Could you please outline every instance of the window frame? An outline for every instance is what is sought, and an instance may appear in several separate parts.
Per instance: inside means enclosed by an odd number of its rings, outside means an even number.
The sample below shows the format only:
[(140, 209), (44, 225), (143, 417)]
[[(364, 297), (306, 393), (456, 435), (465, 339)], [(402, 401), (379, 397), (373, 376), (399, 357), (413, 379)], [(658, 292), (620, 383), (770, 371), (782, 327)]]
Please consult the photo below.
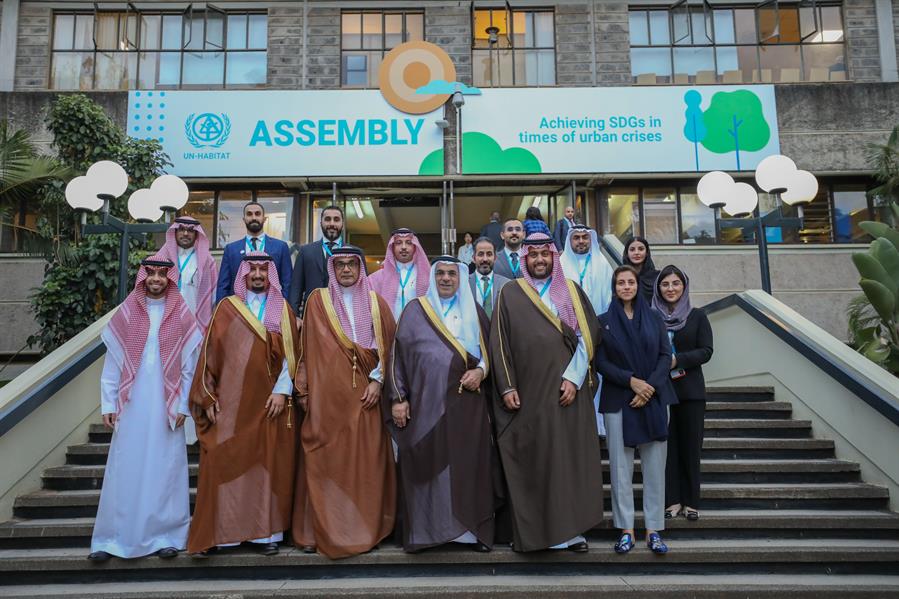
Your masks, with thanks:
[[(618, 234), (610, 230), (609, 199), (610, 192), (619, 189), (636, 191), (639, 222), (632, 223), (632, 229), (640, 231), (646, 237), (645, 194), (647, 190), (669, 188), (674, 188), (676, 200), (676, 219), (677, 243), (659, 243), (658, 245), (743, 247), (755, 243), (751, 241), (746, 243), (723, 242), (719, 223), (721, 218), (729, 218), (725, 213), (714, 219), (715, 236), (713, 243), (702, 244), (692, 243), (684, 243), (683, 234), (684, 228), (682, 204), (682, 196), (690, 189), (695, 189), (696, 180), (680, 179), (654, 181), (620, 180), (617, 185), (594, 188), (594, 195), (602, 205), (596, 209), (600, 218), (599, 229), (605, 234)], [(876, 183), (871, 180), (854, 177), (842, 178), (838, 177), (819, 180), (819, 190), (823, 190), (827, 202), (826, 209), (829, 213), (830, 241), (820, 241), (770, 242), (769, 244), (784, 245), (844, 246), (848, 244), (863, 244), (871, 241), (846, 242), (837, 240), (837, 229), (835, 192), (845, 190), (840, 188), (857, 187), (856, 191), (864, 191), (866, 195), (866, 220), (877, 221), (878, 216), (873, 201), (869, 193)], [(784, 205), (788, 217), (796, 208)], [(754, 186), (753, 180), (745, 178), (737, 178)], [(753, 212), (754, 216), (758, 216), (760, 206)]]
[[(375, 89), (379, 86), (370, 86), (368, 82), (371, 78), (367, 62), (366, 67), (367, 80), (365, 85), (350, 85), (345, 82), (344, 53), (365, 52), (380, 52), (382, 60), (393, 48), (387, 48), (386, 35), (386, 17), (392, 15), (401, 15), (402, 19), (401, 26), (401, 44), (410, 41), (419, 41), (408, 39), (407, 15), (420, 15), (422, 24), (421, 41), (427, 40), (427, 27), (424, 9), (347, 9), (340, 10), (340, 27), (338, 35), (339, 43), (339, 88), (344, 89)], [(343, 18), (347, 14), (360, 15), (360, 42), (364, 39), (364, 14), (380, 14), (380, 45), (376, 48), (364, 48), (364, 43), (361, 43), (359, 48), (344, 48)], [(357, 69), (352, 72), (359, 72)]]
[[(489, 84), (484, 83), (479, 85), (473, 79), (472, 83), (480, 87), (493, 88), (528, 87), (553, 87), (558, 86), (558, 41), (556, 24), (555, 20), (556, 12), (554, 6), (542, 7), (537, 6), (518, 8), (510, 7), (507, 3), (506, 8), (488, 7), (477, 7), (472, 4), (470, 20), (471, 36), (471, 64), (474, 69), (476, 52), (480, 53), (486, 51), (490, 57), (491, 63), (490, 67), (491, 79)], [(485, 48), (476, 46), (476, 39), (474, 34), (478, 11), (490, 13), (490, 24), (493, 25), (493, 13), (503, 11), (507, 12), (508, 31), (507, 35), (509, 46), (500, 50), (509, 50), (511, 56), (512, 85), (493, 84), (493, 52), (500, 49), (489, 47)], [(514, 25), (516, 13), (524, 14), (526, 19), (529, 14), (547, 13), (551, 16), (552, 28), (552, 47), (536, 45), (536, 35), (534, 36), (535, 46), (515, 46), (514, 39), (516, 35)], [(551, 50), (553, 54), (553, 82), (548, 84), (522, 82), (516, 82), (516, 66), (519, 54), (523, 55), (529, 51), (546, 51)]]
[[(117, 88), (97, 87), (97, 56), (101, 54), (135, 55), (133, 78), (129, 72), (129, 80), (134, 82), (125, 89), (194, 90), (217, 89), (261, 89), (268, 85), (268, 11), (264, 9), (225, 10), (210, 4), (203, 11), (195, 11), (191, 4), (184, 10), (151, 9), (147, 10), (132, 10), (130, 3), (125, 10), (96, 10), (62, 9), (53, 11), (50, 32), (50, 55), (48, 79), (50, 89), (56, 91), (123, 91), (121, 87)], [(54, 58), (59, 55), (91, 53), (93, 60), (90, 88), (61, 88), (54, 86)], [(192, 53), (210, 54), (217, 52), (223, 54), (221, 83), (184, 83), (185, 54)], [(228, 60), (238, 54), (257, 54), (264, 53), (266, 60), (266, 76), (264, 82), (247, 84), (228, 84)], [(118, 15), (116, 26), (116, 43), (128, 42), (126, 49), (107, 49), (99, 47), (96, 40), (99, 15)], [(246, 16), (246, 48), (231, 48), (227, 46), (229, 16)], [(222, 14), (222, 50), (206, 49), (207, 25), (210, 10)], [(74, 49), (77, 16), (93, 16), (92, 40), (93, 48)], [(159, 67), (161, 56), (178, 54), (178, 84), (159, 84)], [(181, 17), (181, 31), (179, 48), (163, 48), (163, 24), (166, 17)], [(265, 48), (250, 48), (250, 16), (266, 16), (266, 35)], [(54, 48), (59, 16), (72, 16), (72, 30), (73, 48)], [(149, 53), (156, 56), (152, 87), (141, 87), (141, 58)], [(159, 17), (159, 23), (154, 41), (146, 49), (140, 46), (145, 23), (144, 17)], [(192, 42), (193, 21), (196, 13), (202, 13), (203, 25), (203, 48), (195, 49), (186, 47)], [(127, 20), (131, 15), (135, 18), (135, 43), (131, 44), (127, 37)], [(123, 19), (126, 24), (125, 38), (122, 34)]]
[[(786, 3), (779, 0), (766, 0), (753, 4), (728, 3), (711, 5), (705, 0), (700, 4), (690, 4), (688, 0), (680, 0), (674, 4), (666, 6), (652, 5), (628, 5), (629, 21), (631, 13), (644, 12), (647, 38), (645, 44), (629, 44), (629, 50), (656, 49), (668, 49), (669, 75), (660, 75), (671, 80), (653, 85), (684, 85), (673, 83), (677, 72), (675, 68), (675, 49), (711, 48), (711, 69), (715, 74), (715, 82), (709, 84), (722, 84), (723, 74), (719, 69), (719, 49), (755, 48), (755, 64), (759, 72), (763, 71), (762, 61), (764, 48), (798, 47), (800, 78), (797, 82), (831, 82), (840, 80), (816, 81), (805, 76), (810, 67), (806, 55), (810, 48), (821, 46), (841, 46), (846, 81), (850, 81), (849, 64), (847, 59), (846, 16), (844, 3), (838, 0), (823, 1), (807, 0)], [(755, 29), (754, 42), (739, 41), (735, 30), (732, 42), (717, 42), (716, 13), (730, 11), (730, 23), (737, 23), (733, 10), (753, 10), (753, 21)], [(824, 21), (822, 10), (839, 8), (843, 35), (841, 41), (811, 41), (820, 31)], [(799, 41), (780, 42), (780, 15), (785, 10), (796, 10), (799, 29)], [(691, 43), (675, 43), (674, 38), (674, 14), (671, 10), (682, 6), (687, 9), (688, 33)], [(654, 43), (651, 26), (651, 16), (653, 12), (666, 12), (668, 16), (668, 42), (661, 44)], [(765, 40), (761, 39), (760, 10), (775, 10), (777, 17), (777, 32)], [(693, 23), (693, 15), (701, 6), (704, 22), (711, 27), (711, 42), (697, 43)], [(802, 9), (812, 9), (814, 30), (804, 36), (802, 30)], [(631, 67), (632, 84), (636, 84), (637, 76)], [(694, 81), (686, 84), (693, 85), (703, 85)], [(744, 79), (743, 84), (753, 83)], [(688, 74), (691, 79), (696, 77)]]

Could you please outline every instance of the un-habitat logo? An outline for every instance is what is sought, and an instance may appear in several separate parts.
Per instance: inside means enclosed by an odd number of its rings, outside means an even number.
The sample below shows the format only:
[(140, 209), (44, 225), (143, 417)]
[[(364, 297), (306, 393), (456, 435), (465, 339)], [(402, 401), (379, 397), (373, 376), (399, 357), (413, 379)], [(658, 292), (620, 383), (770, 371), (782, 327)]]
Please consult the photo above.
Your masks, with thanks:
[(227, 114), (203, 113), (198, 115), (191, 113), (185, 121), (185, 135), (192, 146), (199, 149), (204, 147), (219, 148), (228, 140), (231, 130), (231, 122)]

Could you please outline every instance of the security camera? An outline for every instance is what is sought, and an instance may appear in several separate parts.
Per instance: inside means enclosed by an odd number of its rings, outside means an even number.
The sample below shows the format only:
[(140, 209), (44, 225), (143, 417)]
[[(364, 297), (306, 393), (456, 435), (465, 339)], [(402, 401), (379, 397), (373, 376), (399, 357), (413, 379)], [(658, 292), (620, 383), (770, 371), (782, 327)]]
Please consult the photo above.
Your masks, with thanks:
[(448, 121), (445, 119), (440, 119), (434, 122), (440, 129), (445, 130), (443, 129), (448, 129), (450, 125)]
[(453, 106), (457, 109), (461, 108), (465, 103), (464, 97), (461, 91), (455, 91), (452, 96), (452, 102)]

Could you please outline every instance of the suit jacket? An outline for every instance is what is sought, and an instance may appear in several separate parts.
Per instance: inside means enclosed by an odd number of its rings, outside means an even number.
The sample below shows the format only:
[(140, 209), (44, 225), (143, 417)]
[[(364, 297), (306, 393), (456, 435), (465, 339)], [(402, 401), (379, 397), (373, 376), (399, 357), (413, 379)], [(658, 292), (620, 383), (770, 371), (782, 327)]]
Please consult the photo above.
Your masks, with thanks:
[(693, 308), (688, 316), (684, 327), (680, 330), (675, 332), (673, 341), (677, 360), (677, 368), (685, 369), (686, 375), (679, 379), (672, 381), (675, 392), (680, 401), (698, 400), (703, 401), (707, 398), (703, 372), (701, 365), (708, 362), (711, 358), (713, 353), (713, 337), (712, 330), (708, 317), (702, 309)]
[[(608, 313), (599, 316), (602, 341), (597, 346), (594, 361), (595, 368), (603, 377), (599, 409), (600, 413), (617, 413), (632, 400), (635, 394), (630, 387), (630, 379), (633, 375), (630, 364), (624, 349), (614, 337), (605, 331), (608, 324)], [(658, 349), (655, 368), (646, 381), (655, 388), (656, 392), (651, 401), (660, 401), (664, 406), (678, 403), (670, 378), (671, 350), (666, 330), (660, 318), (656, 317), (658, 332)]]
[(503, 247), (504, 243), (501, 236), (502, 227), (502, 223), (498, 221), (491, 221), (491, 222), (483, 226), (480, 232), (480, 236), (488, 238), (492, 240), (496, 251), (498, 252)]
[[(226, 297), (233, 294), (233, 284), (243, 258), (246, 252), (246, 243), (245, 236), (226, 245), (220, 267), (216, 292), (216, 304)], [(290, 295), (292, 274), (292, 269), (289, 246), (282, 240), (266, 235), (264, 252), (274, 259), (282, 289), (283, 296), (288, 299)]]
[(494, 274), (499, 275), (507, 279), (513, 279), (522, 277), (521, 271), (525, 266), (520, 258), (519, 263), (520, 268), (517, 278), (513, 273), (511, 263), (503, 247), (501, 247), (497, 252), (497, 256), (494, 265)]
[(557, 221), (553, 234), (553, 238), (556, 246), (559, 251), (563, 251), (567, 237), (570, 225), (567, 219), (564, 218)]
[(327, 260), (323, 249), (324, 239), (301, 246), (294, 264), (294, 278), (289, 301), (297, 315), (302, 316), (306, 300), (315, 288), (323, 288), (328, 286)]
[[(507, 277), (499, 275), (494, 272), (494, 279), (491, 294), (492, 306), (496, 306), (497, 297), (501, 288), (510, 281)], [(469, 285), (476, 302), (480, 307), (478, 300), (480, 296), (479, 283), (480, 285), (480, 274), (475, 271), (475, 272), (469, 275)]]

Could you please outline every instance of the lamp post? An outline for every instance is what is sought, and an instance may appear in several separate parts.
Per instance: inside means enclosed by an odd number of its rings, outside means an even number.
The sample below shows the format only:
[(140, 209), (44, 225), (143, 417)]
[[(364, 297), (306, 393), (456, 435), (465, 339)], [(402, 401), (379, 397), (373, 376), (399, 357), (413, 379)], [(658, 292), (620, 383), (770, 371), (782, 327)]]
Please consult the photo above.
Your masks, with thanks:
[[(122, 303), (127, 295), (128, 269), (128, 251), (131, 238), (152, 233), (165, 232), (169, 225), (167, 221), (172, 214), (185, 205), (189, 194), (187, 186), (181, 179), (173, 175), (164, 175), (154, 180), (149, 189), (139, 189), (132, 193), (128, 200), (128, 213), (138, 222), (134, 223), (117, 218), (109, 213), (110, 202), (124, 194), (128, 186), (128, 175), (120, 165), (111, 161), (101, 161), (92, 165), (85, 175), (72, 179), (67, 186), (65, 192), (67, 202), (81, 217), (82, 233), (86, 235), (101, 234), (120, 234), (118, 298), (118, 303)], [(102, 220), (100, 224), (87, 224), (87, 214), (101, 210)], [(156, 222), (164, 213), (166, 217), (166, 222)]]
[[(712, 171), (701, 177), (697, 187), (697, 195), (703, 204), (713, 209), (718, 228), (739, 228), (745, 233), (755, 233), (758, 245), (762, 290), (771, 294), (771, 284), (766, 232), (767, 227), (792, 227), (801, 228), (803, 224), (803, 205), (813, 200), (817, 194), (819, 184), (812, 173), (798, 169), (793, 161), (786, 156), (774, 155), (763, 159), (756, 170), (755, 177), (757, 186), (775, 198), (775, 208), (764, 215), (752, 216), (758, 204), (758, 193), (750, 184), (734, 181), (730, 175), (721, 171)], [(797, 206), (798, 217), (786, 217), (783, 213), (783, 203)], [(722, 209), (734, 218), (720, 218)]]

